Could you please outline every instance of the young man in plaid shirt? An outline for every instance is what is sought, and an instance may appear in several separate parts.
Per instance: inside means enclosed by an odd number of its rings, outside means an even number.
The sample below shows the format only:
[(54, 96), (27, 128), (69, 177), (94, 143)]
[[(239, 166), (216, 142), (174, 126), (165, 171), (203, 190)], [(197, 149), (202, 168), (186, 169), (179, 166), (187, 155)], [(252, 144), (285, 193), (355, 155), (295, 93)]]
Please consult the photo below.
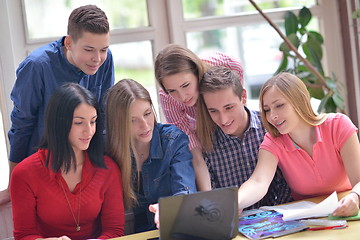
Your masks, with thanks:
[[(213, 188), (218, 188), (230, 186), (236, 186), (238, 187), (248, 179), (254, 171), (257, 161), (259, 147), (263, 140), (266, 131), (261, 121), (260, 115), (258, 111), (249, 110), (246, 106), (247, 97), (246, 91), (241, 84), (240, 77), (236, 72), (221, 66), (213, 67), (206, 71), (203, 78), (200, 82), (199, 88), (200, 94), (197, 119), (197, 134), (203, 146), (204, 158), (208, 167)], [(291, 201), (290, 190), (279, 169), (278, 169), (267, 194), (261, 201), (251, 206), (250, 208), (257, 208), (263, 205), (275, 205)]]

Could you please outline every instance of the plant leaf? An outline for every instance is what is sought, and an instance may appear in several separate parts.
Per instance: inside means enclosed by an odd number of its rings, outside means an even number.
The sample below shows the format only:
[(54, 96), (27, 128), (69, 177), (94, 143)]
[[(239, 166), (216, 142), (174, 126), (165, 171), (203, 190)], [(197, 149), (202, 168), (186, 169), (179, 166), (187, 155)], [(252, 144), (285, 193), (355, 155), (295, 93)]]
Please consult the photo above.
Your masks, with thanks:
[(275, 75), (281, 72), (286, 70), (288, 63), (288, 59), (287, 54), (283, 53), (281, 62), (278, 68), (275, 73)]
[(307, 43), (304, 43), (302, 46), (303, 50), (306, 55), (308, 59), (321, 74), (324, 75), (323, 68), (321, 63), (321, 59), (320, 57), (312, 45)]
[(330, 97), (331, 96), (327, 95), (323, 98), (322, 97), (320, 104), (319, 104), (317, 112), (320, 113), (322, 113), (324, 108), (325, 108), (325, 106)]
[(293, 12), (289, 11), (285, 13), (285, 26), (286, 36), (289, 36), (291, 34), (296, 34), (296, 33), (298, 29), (298, 20), (296, 16)]
[(308, 38), (313, 38), (317, 40), (320, 44), (323, 44), (324, 43), (324, 39), (322, 35), (319, 33), (315, 31), (309, 31), (308, 34)]
[(344, 108), (344, 101), (340, 94), (336, 92), (335, 91), (332, 97), (332, 101), (333, 100), (338, 109), (343, 110)]
[(288, 54), (290, 50), (287, 44), (285, 43), (287, 42), (282, 42), (279, 48), (279, 50), (286, 54)]
[(360, 8), (356, 10), (352, 13), (352, 18), (357, 19), (355, 18), (360, 18)]
[(330, 97), (326, 103), (325, 106), (325, 111), (328, 112), (336, 112), (337, 108), (335, 102), (334, 103), (333, 98)]
[(310, 72), (310, 71), (306, 66), (302, 65), (298, 65), (298, 70), (301, 72)]
[(305, 7), (304, 7), (300, 10), (299, 15), (299, 23), (300, 23), (302, 27), (306, 27), (310, 21), (312, 17), (312, 15), (309, 9)]
[(300, 46), (300, 40), (296, 34), (295, 32), (294, 34), (290, 34), (288, 37), (288, 38), (293, 45), (297, 48)]
[(325, 77), (326, 85), (329, 89), (334, 90), (335, 90), (337, 86), (336, 85), (336, 81), (332, 79), (329, 77)]
[(301, 26), (298, 30), (298, 31), (301, 35), (305, 35), (307, 33), (307, 29)]
[[(300, 44), (300, 41), (296, 34), (291, 34), (287, 37), (289, 41), (293, 44), (295, 48), (298, 48)], [(286, 42), (282, 42), (284, 43), (281, 43), (279, 50), (285, 52), (286, 54), (290, 55), (289, 53), (290, 49)]]
[(318, 57), (320, 59), (322, 59), (323, 54), (322, 49), (320, 42), (315, 39), (310, 37), (311, 38), (308, 38), (306, 42), (302, 45), (306, 45), (307, 47), (312, 49)]
[(325, 95), (323, 90), (319, 88), (308, 88), (308, 92), (309, 91), (311, 97), (321, 100)]
[(313, 83), (312, 77), (313, 78), (312, 74), (308, 69), (304, 70), (301, 69), (301, 65), (300, 68), (298, 66), (298, 71), (299, 69), (297, 76), (303, 80), (305, 80), (310, 83)]

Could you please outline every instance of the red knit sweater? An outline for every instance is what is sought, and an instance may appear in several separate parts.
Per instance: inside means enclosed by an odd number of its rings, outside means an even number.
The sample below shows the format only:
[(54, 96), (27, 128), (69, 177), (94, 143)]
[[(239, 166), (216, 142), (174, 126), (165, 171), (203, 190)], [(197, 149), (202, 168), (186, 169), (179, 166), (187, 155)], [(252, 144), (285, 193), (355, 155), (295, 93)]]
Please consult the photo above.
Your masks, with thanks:
[(80, 222), (81, 230), (77, 232), (74, 218), (71, 212), (63, 190), (59, 181), (61, 181), (68, 196), (69, 201), (76, 219), (78, 215), (78, 202), (80, 190), (80, 182), (71, 193), (66, 183), (60, 173), (55, 173), (45, 166), (47, 150), (40, 150), (18, 164), (12, 172), (10, 185), (14, 226), (14, 239), (31, 240), (38, 238), (68, 236), (71, 240), (94, 238), (106, 239), (124, 235), (124, 210), (122, 198), (122, 186), (120, 172), (118, 167), (113, 160), (105, 156), (105, 163), (108, 169), (101, 169), (92, 165), (87, 155), (82, 170), (81, 190), (80, 213)]

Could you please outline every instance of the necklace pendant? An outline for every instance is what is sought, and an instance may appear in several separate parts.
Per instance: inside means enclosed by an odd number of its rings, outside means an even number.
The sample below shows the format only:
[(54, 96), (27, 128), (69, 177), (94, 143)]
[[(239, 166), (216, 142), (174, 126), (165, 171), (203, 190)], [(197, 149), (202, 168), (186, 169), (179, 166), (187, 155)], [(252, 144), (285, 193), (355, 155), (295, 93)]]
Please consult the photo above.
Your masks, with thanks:
[(76, 229), (77, 232), (80, 231), (80, 226), (77, 226)]

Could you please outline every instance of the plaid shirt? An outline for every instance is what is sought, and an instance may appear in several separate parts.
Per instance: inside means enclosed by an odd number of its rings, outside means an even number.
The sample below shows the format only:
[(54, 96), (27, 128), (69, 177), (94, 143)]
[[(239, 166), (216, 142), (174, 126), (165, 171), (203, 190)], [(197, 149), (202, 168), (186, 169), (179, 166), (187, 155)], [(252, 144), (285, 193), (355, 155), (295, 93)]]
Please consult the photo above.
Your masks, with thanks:
[[(259, 112), (245, 108), (250, 116), (250, 122), (249, 127), (244, 133), (242, 139), (234, 136), (226, 135), (219, 127), (215, 131), (214, 150), (204, 154), (204, 158), (207, 164), (210, 174), (213, 189), (214, 188), (220, 188), (230, 186), (235, 186), (239, 187), (243, 183), (251, 176), (256, 166), (259, 148), (263, 140), (266, 130), (262, 124)], [(275, 205), (291, 201), (292, 199), (290, 189), (284, 179), (280, 170), (278, 169), (266, 195), (263, 199), (249, 208), (258, 208), (264, 205)]]

